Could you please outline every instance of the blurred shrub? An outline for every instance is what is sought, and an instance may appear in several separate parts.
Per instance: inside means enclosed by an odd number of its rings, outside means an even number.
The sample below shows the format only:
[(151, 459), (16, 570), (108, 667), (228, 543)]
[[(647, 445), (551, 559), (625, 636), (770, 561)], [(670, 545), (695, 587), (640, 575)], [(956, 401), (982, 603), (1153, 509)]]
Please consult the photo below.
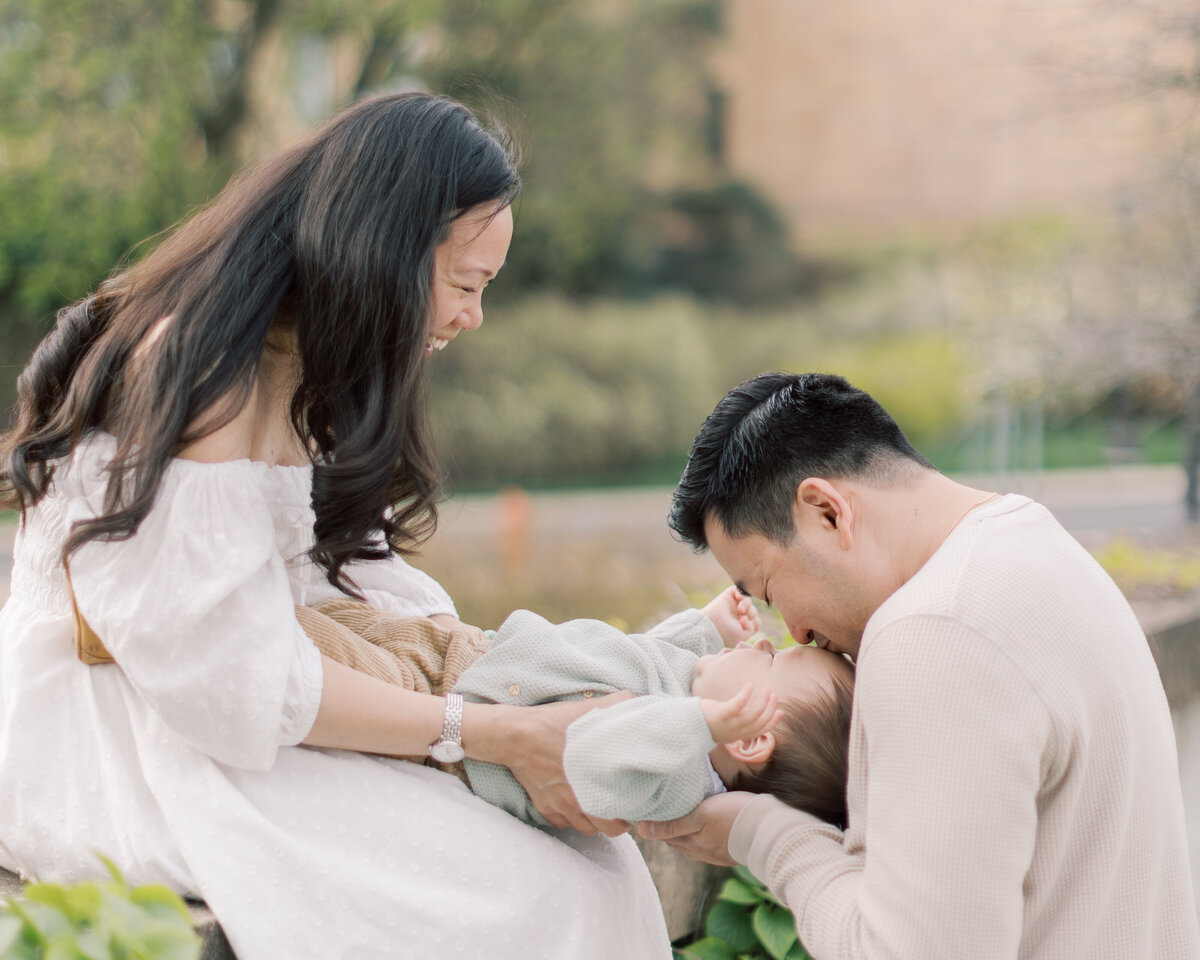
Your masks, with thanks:
[(588, 305), (545, 296), (511, 303), (489, 312), (486, 324), (435, 358), (433, 416), (440, 449), (457, 488), (487, 488), (509, 483), (537, 486), (586, 483), (646, 475), (649, 467), (663, 466), (664, 483), (677, 479), (692, 441), (704, 419), (727, 390), (745, 378), (770, 369), (821, 370), (839, 373), (880, 400), (920, 450), (938, 449), (961, 431), (974, 407), (968, 402), (968, 361), (945, 336), (922, 330), (872, 338), (838, 333), (838, 323), (819, 325), (803, 308), (748, 314), (745, 310), (707, 309), (689, 299), (667, 298), (641, 303), (607, 301)]
[(967, 359), (951, 340), (937, 332), (918, 331), (901, 335), (896, 334), (848, 343), (836, 343), (818, 352), (819, 367), (805, 367), (838, 373), (873, 396), (893, 417), (916, 448), (926, 454), (943, 447), (969, 423), (976, 409), (968, 390), (970, 367)]
[(696, 430), (718, 397), (715, 349), (696, 306), (685, 300), (662, 300), (643, 305), (604, 303), (586, 306), (547, 296), (514, 304), (437, 358), (432, 413), (440, 447), (458, 487), (513, 482), (538, 485), (609, 475), (673, 457), (682, 462)]
[(186, 905), (176, 893), (158, 884), (130, 888), (117, 868), (108, 859), (101, 857), (112, 878), (108, 882), (72, 884), (32, 883), (24, 888), (23, 899), (0, 904), (0, 960), (40, 960), (46, 958), (101, 960), (200, 960), (202, 941), (194, 931)]
[(735, 865), (705, 917), (704, 937), (675, 950), (676, 960), (813, 960), (798, 939), (795, 918), (785, 905), (742, 865)]
[(1144, 547), (1126, 538), (1116, 538), (1094, 554), (1097, 560), (1130, 599), (1159, 599), (1190, 594), (1200, 588), (1200, 554), (1195, 549), (1151, 548)]
[(680, 191), (662, 200), (654, 217), (654, 246), (659, 250), (658, 261), (649, 280), (655, 285), (681, 288), (704, 298), (732, 301), (748, 304), (786, 300), (803, 291), (806, 275), (789, 249), (786, 226), (778, 213), (755, 188), (737, 181), (727, 181), (707, 189)]

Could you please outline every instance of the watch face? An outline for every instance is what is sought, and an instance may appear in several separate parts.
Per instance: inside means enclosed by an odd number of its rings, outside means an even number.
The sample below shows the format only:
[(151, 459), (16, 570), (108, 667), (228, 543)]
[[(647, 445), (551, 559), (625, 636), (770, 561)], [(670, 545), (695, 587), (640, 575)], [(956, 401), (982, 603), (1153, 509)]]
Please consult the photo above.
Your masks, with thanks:
[(460, 743), (450, 741), (440, 740), (429, 748), (429, 752), (433, 759), (443, 763), (452, 763), (460, 761), (464, 758), (465, 753)]

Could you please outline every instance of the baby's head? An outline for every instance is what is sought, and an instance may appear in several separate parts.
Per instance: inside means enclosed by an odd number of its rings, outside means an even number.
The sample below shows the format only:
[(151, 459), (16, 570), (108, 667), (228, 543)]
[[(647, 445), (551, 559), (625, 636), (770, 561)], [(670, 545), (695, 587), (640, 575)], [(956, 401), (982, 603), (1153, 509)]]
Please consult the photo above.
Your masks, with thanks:
[(714, 768), (729, 789), (771, 794), (786, 803), (842, 827), (846, 825), (846, 790), (854, 668), (846, 658), (814, 646), (796, 646), (778, 650), (765, 638), (752, 645), (746, 643), (700, 659), (692, 687), (693, 695), (718, 700), (731, 699), (747, 682), (774, 690), (784, 717), (774, 729), (756, 738), (717, 746), (711, 753)]

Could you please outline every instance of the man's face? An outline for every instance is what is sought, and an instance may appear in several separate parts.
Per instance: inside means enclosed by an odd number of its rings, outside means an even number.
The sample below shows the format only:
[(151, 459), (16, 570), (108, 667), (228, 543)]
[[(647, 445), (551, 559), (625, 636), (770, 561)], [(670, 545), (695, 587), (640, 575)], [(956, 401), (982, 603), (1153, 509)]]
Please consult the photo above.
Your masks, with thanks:
[(824, 525), (816, 515), (800, 517), (797, 535), (786, 545), (779, 544), (756, 532), (730, 538), (718, 521), (710, 517), (704, 525), (710, 552), (742, 592), (775, 606), (782, 616), (791, 636), (800, 644), (814, 641), (822, 648), (856, 657), (867, 620), (879, 604), (871, 602), (864, 584), (855, 579), (853, 559), (833, 528)]

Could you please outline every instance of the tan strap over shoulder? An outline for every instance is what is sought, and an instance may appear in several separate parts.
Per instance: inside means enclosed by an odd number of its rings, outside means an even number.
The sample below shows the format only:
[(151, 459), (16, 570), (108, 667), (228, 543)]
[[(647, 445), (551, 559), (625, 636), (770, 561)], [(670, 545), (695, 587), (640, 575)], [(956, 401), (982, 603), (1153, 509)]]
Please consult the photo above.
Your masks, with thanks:
[(64, 558), (64, 567), (68, 591), (71, 601), (73, 617), (73, 638), (77, 656), (83, 663), (91, 665), (115, 662), (111, 654), (80, 612), (71, 580), (68, 562)]

